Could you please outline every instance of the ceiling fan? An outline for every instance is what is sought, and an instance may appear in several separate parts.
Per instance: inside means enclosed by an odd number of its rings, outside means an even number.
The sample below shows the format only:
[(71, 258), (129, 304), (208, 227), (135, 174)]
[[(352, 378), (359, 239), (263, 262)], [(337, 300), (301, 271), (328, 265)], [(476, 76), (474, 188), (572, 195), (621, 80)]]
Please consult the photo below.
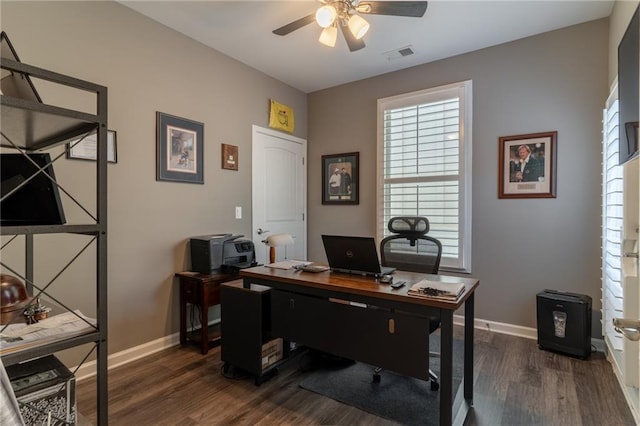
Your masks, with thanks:
[(365, 44), (362, 38), (369, 29), (369, 23), (358, 14), (369, 14), (411, 17), (422, 17), (427, 9), (428, 1), (372, 1), (350, 0), (319, 0), (323, 4), (316, 12), (289, 23), (273, 31), (276, 35), (284, 36), (313, 22), (317, 22), (323, 29), (319, 39), (320, 43), (334, 48), (339, 26), (351, 52), (364, 48)]

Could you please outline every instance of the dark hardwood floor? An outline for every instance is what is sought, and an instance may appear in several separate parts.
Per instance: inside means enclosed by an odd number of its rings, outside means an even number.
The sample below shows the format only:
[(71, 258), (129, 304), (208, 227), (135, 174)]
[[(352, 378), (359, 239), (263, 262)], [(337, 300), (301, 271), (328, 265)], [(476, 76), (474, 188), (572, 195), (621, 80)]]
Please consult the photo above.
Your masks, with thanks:
[[(114, 425), (281, 425), (391, 425), (395, 423), (300, 388), (298, 384), (303, 375), (295, 359), (281, 367), (277, 376), (256, 388), (251, 378), (237, 379), (224, 378), (221, 371), (220, 348), (211, 349), (207, 355), (201, 355), (196, 346), (171, 348), (109, 371), (109, 424)], [(474, 407), (465, 424), (486, 426), (509, 425), (595, 425), (622, 426), (636, 425), (609, 363), (602, 352), (593, 353), (589, 359), (582, 360), (540, 350), (534, 340), (477, 330), (475, 336), (475, 360)], [(95, 381), (88, 378), (77, 385), (78, 411), (89, 421), (95, 424)]]

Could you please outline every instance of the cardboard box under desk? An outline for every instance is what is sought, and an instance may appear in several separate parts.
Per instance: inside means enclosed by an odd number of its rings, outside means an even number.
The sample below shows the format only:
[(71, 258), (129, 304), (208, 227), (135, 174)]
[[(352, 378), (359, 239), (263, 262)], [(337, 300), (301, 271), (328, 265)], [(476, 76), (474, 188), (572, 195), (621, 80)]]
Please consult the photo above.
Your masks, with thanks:
[(283, 338), (277, 338), (266, 343), (262, 345), (262, 370), (270, 366), (283, 359)]

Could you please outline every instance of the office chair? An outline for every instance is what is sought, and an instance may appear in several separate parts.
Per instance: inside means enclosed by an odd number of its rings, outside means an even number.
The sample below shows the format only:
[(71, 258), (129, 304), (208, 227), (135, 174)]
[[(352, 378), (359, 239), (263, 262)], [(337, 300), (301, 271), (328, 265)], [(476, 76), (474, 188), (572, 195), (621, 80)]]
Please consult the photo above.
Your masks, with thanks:
[[(388, 223), (388, 229), (393, 233), (381, 241), (380, 245), (381, 261), (383, 266), (391, 266), (403, 271), (433, 274), (438, 274), (442, 251), (442, 245), (440, 241), (432, 237), (426, 235), (429, 231), (429, 220), (424, 217), (392, 217)], [(429, 334), (433, 333), (440, 327), (441, 319), (439, 309), (429, 319)], [(429, 376), (431, 380), (431, 389), (435, 391), (439, 389), (438, 376), (429, 368)], [(376, 368), (373, 378), (374, 383), (380, 381), (380, 369)], [(430, 357), (440, 357), (439, 353), (430, 352)]]

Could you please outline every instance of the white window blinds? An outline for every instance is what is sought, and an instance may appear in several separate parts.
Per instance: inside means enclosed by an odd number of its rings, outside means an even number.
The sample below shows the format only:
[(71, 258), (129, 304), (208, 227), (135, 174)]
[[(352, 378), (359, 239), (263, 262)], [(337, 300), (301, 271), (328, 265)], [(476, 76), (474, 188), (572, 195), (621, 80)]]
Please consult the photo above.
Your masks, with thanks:
[(439, 239), (443, 246), (442, 269), (469, 270), (470, 260), (470, 186), (471, 148), (470, 129), (471, 81), (379, 100), (378, 106), (379, 120), (379, 170), (381, 178), (378, 193), (380, 210), (379, 215), (379, 239), (389, 234), (386, 225), (391, 216), (424, 216), (429, 219), (430, 229), (429, 235)]
[(615, 350), (622, 350), (623, 343), (621, 335), (614, 331), (612, 322), (613, 317), (623, 317), (623, 292), (621, 280), (621, 261), (623, 217), (623, 168), (619, 164), (619, 151), (618, 110), (617, 87), (610, 97), (603, 115), (603, 167), (602, 174), (603, 178), (602, 223), (602, 237), (603, 245), (602, 249), (603, 299), (603, 333), (610, 347)]

